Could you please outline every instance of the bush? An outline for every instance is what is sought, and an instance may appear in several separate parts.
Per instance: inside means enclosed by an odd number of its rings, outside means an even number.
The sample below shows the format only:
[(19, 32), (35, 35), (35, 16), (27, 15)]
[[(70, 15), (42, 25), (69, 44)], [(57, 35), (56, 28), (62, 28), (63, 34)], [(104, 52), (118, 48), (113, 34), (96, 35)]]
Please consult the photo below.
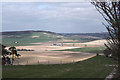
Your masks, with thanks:
[(111, 50), (110, 50), (106, 48), (103, 52), (106, 57), (110, 57), (111, 55)]

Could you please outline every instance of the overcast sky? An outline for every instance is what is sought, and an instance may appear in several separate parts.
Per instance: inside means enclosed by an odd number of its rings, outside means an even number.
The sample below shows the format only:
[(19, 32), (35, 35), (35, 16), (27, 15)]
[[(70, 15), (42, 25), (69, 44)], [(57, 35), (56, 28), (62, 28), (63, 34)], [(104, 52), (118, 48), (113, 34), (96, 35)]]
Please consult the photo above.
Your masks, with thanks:
[(13, 2), (9, 2), (7, 3), (3, 3), (2, 6), (2, 30), (5, 31), (31, 30), (42, 30), (51, 31), (59, 33), (81, 33), (101, 32), (105, 32), (106, 30), (104, 26), (103, 27), (102, 22), (104, 22), (104, 20), (100, 14), (97, 11), (92, 4), (88, 3), (67, 3), (69, 2), (65, 3), (57, 2), (59, 3), (51, 2), (46, 3), (40, 2), (35, 2), (37, 3), (29, 2), (16, 2), (18, 3)]

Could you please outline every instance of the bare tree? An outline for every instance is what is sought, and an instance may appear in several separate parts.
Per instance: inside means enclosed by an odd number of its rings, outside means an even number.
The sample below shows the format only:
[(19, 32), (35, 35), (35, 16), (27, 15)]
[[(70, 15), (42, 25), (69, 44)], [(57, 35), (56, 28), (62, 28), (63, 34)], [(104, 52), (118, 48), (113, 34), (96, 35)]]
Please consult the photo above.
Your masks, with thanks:
[(120, 60), (120, 1), (118, 0), (110, 1), (104, 0), (104, 2), (101, 0), (94, 0), (91, 2), (100, 13), (103, 17), (107, 23), (107, 24), (102, 23), (105, 25), (105, 26), (109, 34), (109, 37), (107, 37), (107, 44), (104, 45), (108, 48), (106, 49), (109, 49), (111, 51), (112, 55), (112, 57), (116, 60), (118, 60), (118, 66), (117, 70), (118, 68), (118, 72), (120, 75), (120, 62), (119, 64)]

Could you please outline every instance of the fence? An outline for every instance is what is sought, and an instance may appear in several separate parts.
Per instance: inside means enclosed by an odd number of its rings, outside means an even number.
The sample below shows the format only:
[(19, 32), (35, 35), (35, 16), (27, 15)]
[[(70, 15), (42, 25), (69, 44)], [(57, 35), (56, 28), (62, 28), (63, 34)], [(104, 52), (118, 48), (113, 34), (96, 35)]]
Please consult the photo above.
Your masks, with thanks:
[(48, 60), (44, 62), (41, 62), (40, 60), (32, 62), (33, 61), (28, 61), (28, 60), (23, 62), (17, 61), (14, 62), (13, 65), (33, 65), (46, 64), (65, 64), (70, 63), (74, 63), (78, 60), (73, 60), (75, 59), (68, 61), (65, 60), (53, 61)]

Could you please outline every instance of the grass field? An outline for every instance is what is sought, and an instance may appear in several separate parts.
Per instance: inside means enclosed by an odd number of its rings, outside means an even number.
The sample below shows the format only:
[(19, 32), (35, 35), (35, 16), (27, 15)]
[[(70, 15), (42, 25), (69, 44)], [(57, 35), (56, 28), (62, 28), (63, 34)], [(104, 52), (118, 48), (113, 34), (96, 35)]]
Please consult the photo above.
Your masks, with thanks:
[[(29, 44), (31, 43), (46, 42), (50, 41), (54, 41), (66, 39), (71, 40), (77, 40), (78, 44), (79, 43), (90, 41), (96, 40), (97, 39), (89, 38), (80, 38), (69, 36), (70, 37), (66, 36), (65, 36), (57, 34), (44, 32), (31, 32), (33, 33), (28, 33), (22, 34), (24, 33), (20, 34), (17, 34), (13, 33), (15, 34), (10, 34), (2, 35), (2, 44), (6, 45), (7, 46), (20, 46), (33, 45), (33, 44)], [(74, 43), (70, 41), (71, 42), (67, 41), (69, 42), (62, 42), (65, 43)], [(14, 42), (20, 42), (16, 44)], [(34, 44), (34, 46), (35, 45), (37, 44)]]
[[(35, 33), (22, 34), (12, 35), (4, 36), (3, 34), (2, 40), (2, 44), (6, 45), (7, 46), (20, 46), (33, 45), (28, 43), (31, 43), (43, 42), (50, 41), (55, 41), (61, 38), (56, 37), (60, 35), (55, 34), (50, 34), (42, 32), (33, 32)], [(16, 42), (16, 41), (20, 43), (15, 44), (14, 42)]]
[(71, 49), (59, 50), (62, 51), (73, 51), (82, 52), (95, 53), (103, 53), (103, 50), (106, 48), (104, 47), (85, 47), (83, 48), (79, 48)]
[(51, 64), (45, 65), (31, 65), (21, 66), (23, 65), (15, 66), (3, 66), (3, 75), (2, 73), (3, 78), (104, 78), (111, 72), (113, 67), (109, 66), (105, 66), (108, 65), (114, 64), (117, 63), (110, 58), (107, 58), (103, 56), (97, 56), (92, 58), (91, 58), (87, 60), (75, 63), (63, 64), (57, 64), (49, 65)]
[(80, 38), (74, 37), (70, 36), (72, 37), (69, 36), (68, 38), (74, 40), (79, 40), (76, 42), (81, 43), (92, 41), (97, 40), (99, 39), (89, 38)]

